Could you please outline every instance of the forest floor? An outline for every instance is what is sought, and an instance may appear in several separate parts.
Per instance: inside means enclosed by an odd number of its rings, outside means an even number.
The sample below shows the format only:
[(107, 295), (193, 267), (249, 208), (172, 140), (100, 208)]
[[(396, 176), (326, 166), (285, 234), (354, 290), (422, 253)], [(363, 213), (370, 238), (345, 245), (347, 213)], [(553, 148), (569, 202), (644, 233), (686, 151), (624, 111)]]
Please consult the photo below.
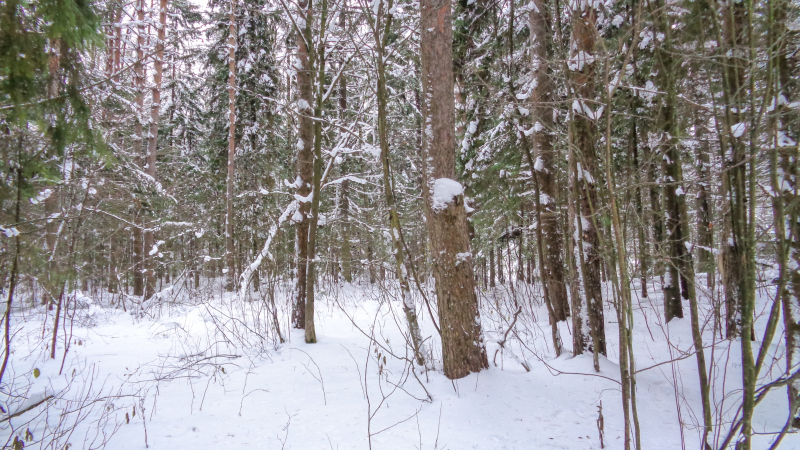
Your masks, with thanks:
[[(605, 309), (609, 358), (601, 358), (601, 372), (594, 372), (591, 355), (552, 354), (547, 316), (542, 305), (525, 308), (502, 350), (499, 345), (512, 318), (504, 306), (525, 293), (502, 288), (481, 297), (490, 369), (453, 381), (444, 378), (439, 365), (412, 372), (403, 335), (404, 328), (398, 302), (382, 301), (369, 285), (348, 285), (321, 295), (317, 302), (317, 344), (305, 344), (302, 330), (292, 330), (285, 343), (272, 344), (267, 316), (249, 309), (232, 294), (208, 293), (208, 301), (163, 307), (160, 314), (136, 314), (98, 305), (85, 297), (68, 332), (70, 346), (62, 370), (63, 338), (59, 338), (57, 358), (51, 361), (42, 323), (43, 308), (17, 314), (11, 369), (17, 388), (27, 392), (27, 400), (4, 406), (17, 412), (34, 400), (55, 392), (74, 401), (63, 407), (73, 412), (65, 417), (50, 413), (41, 405), (11, 420), (0, 429), (5, 437), (28, 427), (36, 440), (62, 429), (61, 443), (69, 441), (73, 448), (96, 448), (106, 439), (111, 449), (248, 449), (600, 449), (599, 408), (602, 403), (603, 442), (607, 449), (623, 449), (623, 425), (617, 359), (617, 331), (614, 309)], [(649, 299), (635, 299), (634, 343), (637, 362), (637, 400), (643, 450), (698, 448), (699, 391), (688, 316), (664, 326), (658, 294)], [(728, 421), (736, 413), (738, 389), (741, 384), (739, 343), (717, 337), (718, 344), (705, 350), (713, 369), (715, 409)], [(755, 413), (756, 449), (766, 448), (785, 420), (786, 392), (782, 387), (769, 394)], [(779, 331), (770, 350), (779, 359), (761, 371), (761, 384), (781, 376), (783, 339)], [(756, 333), (763, 336), (766, 294), (759, 303)], [(781, 448), (800, 449), (800, 434), (786, 436)], [(434, 360), (440, 359), (439, 340), (430, 339), (425, 343)], [(428, 316), (423, 313), (423, 335), (436, 335)], [(565, 323), (561, 337), (568, 350), (572, 339)], [(705, 322), (707, 342), (712, 342), (712, 322)], [(278, 316), (286, 329), (285, 306)], [(706, 302), (703, 315), (709, 318), (711, 309)], [(65, 422), (78, 419), (77, 427)]]

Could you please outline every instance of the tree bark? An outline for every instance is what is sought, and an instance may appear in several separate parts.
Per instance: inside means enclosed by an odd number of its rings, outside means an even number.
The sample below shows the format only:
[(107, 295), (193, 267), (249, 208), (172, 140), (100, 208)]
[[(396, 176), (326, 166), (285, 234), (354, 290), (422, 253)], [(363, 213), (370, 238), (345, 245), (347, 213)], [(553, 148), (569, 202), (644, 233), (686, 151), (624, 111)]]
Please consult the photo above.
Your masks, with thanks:
[[(407, 320), (412, 348), (418, 365), (424, 366), (425, 360), (422, 350), (422, 339), (415, 307), (406, 274), (409, 273), (404, 264), (403, 236), (394, 194), (393, 181), (390, 171), (387, 113), (387, 97), (385, 65), (385, 53), (392, 25), (392, 14), (386, 12), (392, 10), (393, 0), (389, 0), (386, 5), (381, 1), (375, 23), (372, 29), (376, 43), (377, 87), (379, 145), (381, 152), (380, 156), (383, 172), (383, 179), (384, 197), (389, 210), (389, 217), (392, 242), (392, 253), (394, 254), (397, 278), (400, 287), (403, 310)], [(384, 22), (379, 21), (385, 15)]]
[[(55, 290), (58, 284), (58, 270), (56, 254), (57, 242), (60, 221), (55, 220), (53, 216), (58, 215), (60, 209), (59, 202), (59, 195), (57, 186), (53, 184), (49, 196), (45, 199), (44, 204), (45, 212), (47, 219), (45, 227), (45, 241), (46, 249), (49, 254), (47, 267), (45, 292), (42, 298), (42, 303), (47, 304), (49, 309), (51, 308), (52, 294)], [(48, 91), (48, 97), (54, 99), (58, 97), (61, 83), (60, 68), (60, 40), (55, 39), (51, 41), (50, 53), (48, 56), (49, 76)]]
[(754, 356), (751, 343), (755, 304), (755, 283), (754, 184), (752, 178), (755, 167), (755, 157), (748, 161), (746, 142), (752, 138), (753, 124), (750, 97), (753, 93), (750, 89), (746, 73), (751, 62), (748, 24), (752, 18), (749, 14), (750, 0), (727, 4), (723, 11), (723, 24), (725, 59), (722, 67), (724, 110), (721, 152), (723, 163), (723, 190), (727, 199), (726, 230), (728, 245), (723, 246), (724, 281), (728, 314), (728, 338), (741, 337), (743, 394), (741, 436), (739, 443), (741, 450), (750, 450), (752, 430), (751, 425), (755, 402), (756, 377)]
[(681, 156), (678, 146), (678, 129), (675, 112), (677, 91), (675, 77), (679, 67), (673, 56), (672, 34), (662, 0), (654, 2), (657, 28), (665, 37), (656, 50), (656, 62), (659, 69), (656, 79), (659, 90), (663, 94), (658, 94), (659, 106), (659, 120), (662, 132), (661, 139), (662, 169), (665, 180), (663, 189), (664, 197), (666, 234), (664, 243), (666, 247), (669, 262), (663, 284), (665, 319), (668, 323), (674, 318), (683, 318), (682, 295), (681, 289), (682, 279), (688, 276), (685, 265), (688, 252), (686, 247), (688, 231), (682, 225), (686, 218), (681, 216), (681, 211), (686, 209), (682, 175)]
[(498, 245), (497, 248), (496, 260), (497, 266), (498, 276), (498, 280), (500, 284), (504, 284), (505, 280), (504, 275), (504, 265), (503, 250), (502, 245)]
[(306, 308), (308, 255), (309, 217), (311, 205), (308, 199), (313, 182), (314, 142), (313, 100), (312, 81), (312, 62), (307, 43), (311, 42), (311, 25), (312, 17), (311, 0), (307, 0), (299, 4), (300, 14), (305, 18), (305, 27), (296, 35), (300, 68), (297, 72), (299, 128), (299, 139), (296, 146), (298, 151), (296, 164), (297, 176), (295, 183), (296, 195), (306, 200), (299, 200), (298, 210), (299, 218), (295, 226), (296, 264), (296, 271), (297, 277), (292, 317), (293, 327), (301, 329), (305, 328), (305, 312)]
[(555, 86), (553, 82), (553, 73), (549, 63), (554, 57), (553, 49), (552, 26), (553, 15), (551, 2), (545, 0), (536, 0), (536, 11), (530, 11), (530, 18), (534, 49), (536, 86), (531, 97), (533, 104), (534, 127), (537, 131), (534, 135), (534, 141), (537, 151), (537, 157), (535, 162), (528, 151), (528, 162), (538, 185), (537, 227), (541, 227), (543, 251), (540, 257), (540, 272), (543, 282), (547, 284), (549, 301), (552, 307), (555, 320), (564, 322), (569, 315), (569, 302), (564, 275), (564, 264), (562, 256), (562, 243), (563, 239), (556, 200), (556, 160), (553, 146), (555, 125), (553, 119), (552, 105), (554, 101)]
[(709, 144), (706, 135), (707, 131), (705, 119), (700, 114), (696, 114), (694, 123), (697, 146), (695, 150), (697, 173), (699, 178), (698, 191), (696, 198), (697, 221), (698, 271), (707, 274), (707, 286), (713, 289), (715, 276), (715, 258), (712, 252), (714, 246), (712, 214), (709, 200), (710, 196), (708, 189), (712, 184), (710, 175)]
[[(797, 144), (800, 140), (800, 114), (788, 106), (800, 97), (798, 75), (800, 64), (796, 50), (791, 44), (797, 42), (798, 31), (789, 29), (787, 14), (791, 6), (788, 0), (778, 0), (775, 5), (772, 43), (776, 44), (775, 66), (777, 70), (774, 120), (774, 148), (771, 159), (772, 191), (781, 193), (780, 197), (773, 197), (773, 208), (775, 212), (776, 236), (779, 243), (779, 262), (786, 267), (800, 267), (800, 197), (798, 193), (798, 161), (800, 157)], [(800, 335), (800, 324), (797, 319), (800, 315), (800, 271), (781, 268), (783, 273), (789, 273), (786, 281), (779, 282), (784, 288), (781, 296), (785, 330), (786, 358), (785, 374), (789, 375), (795, 363)], [(798, 413), (800, 409), (800, 381), (788, 384), (789, 413), (793, 428), (800, 428)], [(778, 178), (781, 171), (783, 176)]]
[[(321, 183), (323, 168), (323, 163), (321, 147), (322, 143), (322, 121), (314, 120), (313, 128), (314, 134), (313, 184), (309, 224), (306, 293), (305, 318), (305, 343), (317, 343), (314, 321), (314, 311), (317, 235), (321, 196)], [(322, 117), (324, 91), (321, 80), (325, 80), (325, 65), (326, 61), (324, 36), (327, 17), (327, 0), (321, 0), (320, 9), (319, 34), (320, 38), (319, 47), (315, 49), (312, 55), (312, 66), (316, 72), (312, 79), (316, 82), (314, 113), (314, 118), (318, 119)], [(307, 42), (313, 42), (310, 37), (310, 30), (307, 25)]]
[(345, 179), (340, 186), (340, 191), (339, 208), (341, 224), (340, 228), (341, 256), (342, 275), (345, 281), (352, 282), (352, 253), (350, 243), (350, 232), (349, 189), (349, 180)]
[(482, 337), (477, 298), (474, 288), (474, 280), (463, 191), (455, 180), (455, 120), (452, 39), (452, 17), (451, 2), (442, 0), (421, 0), (421, 38), (420, 45), (423, 98), (423, 168), (424, 178), (423, 195), (426, 206), (426, 221), (431, 243), (441, 331), (444, 374), (451, 379), (460, 378), (489, 366)]
[(236, 0), (230, 0), (228, 48), (228, 60), (229, 66), (228, 87), (229, 109), (229, 125), (226, 192), (225, 240), (226, 250), (225, 255), (226, 269), (226, 290), (230, 291), (234, 290), (236, 275), (234, 232), (234, 212), (233, 207), (235, 183), (236, 127), (236, 61), (237, 31), (235, 14)]
[(491, 241), (489, 244), (490, 247), (489, 252), (489, 287), (493, 288), (496, 286), (495, 281), (496, 278), (495, 267), (496, 262), (495, 259), (494, 245)]
[[(145, 171), (152, 178), (151, 182), (156, 183), (156, 166), (160, 108), (164, 52), (164, 46), (166, 34), (167, 0), (160, 0), (159, 22), (156, 47), (156, 57), (154, 63), (154, 85), (152, 89), (152, 95), (151, 114), (149, 124), (148, 144)], [(152, 254), (155, 250), (154, 230), (149, 226), (144, 235), (144, 246), (149, 255), (146, 259), (146, 272), (145, 299), (149, 299), (155, 292), (155, 266), (156, 254)]]
[[(137, 160), (141, 165), (141, 155), (143, 151), (144, 141), (142, 119), (144, 112), (144, 86), (145, 82), (144, 63), (144, 49), (145, 39), (144, 14), (145, 0), (139, 0), (136, 7), (137, 17), (137, 57), (134, 67), (135, 75), (134, 80), (136, 96), (137, 111), (135, 125), (135, 132), (137, 139), (134, 151)], [(133, 247), (134, 245), (133, 258), (134, 296), (144, 296), (144, 261), (142, 235), (142, 222), (141, 199), (136, 199), (134, 208)]]
[(589, 324), (596, 369), (599, 370), (598, 354), (606, 355), (603, 303), (601, 285), (602, 259), (595, 211), (598, 207), (596, 181), (597, 177), (596, 130), (595, 116), (600, 115), (591, 102), (595, 97), (595, 74), (594, 65), (588, 55), (594, 55), (596, 36), (596, 10), (589, 4), (580, 4), (584, 8), (573, 11), (572, 22), (572, 39), (576, 44), (575, 52), (571, 58), (573, 81), (576, 99), (573, 105), (573, 123), (575, 144), (580, 156), (576, 166), (577, 172), (576, 180), (580, 196), (580, 221), (584, 253), (583, 278)]

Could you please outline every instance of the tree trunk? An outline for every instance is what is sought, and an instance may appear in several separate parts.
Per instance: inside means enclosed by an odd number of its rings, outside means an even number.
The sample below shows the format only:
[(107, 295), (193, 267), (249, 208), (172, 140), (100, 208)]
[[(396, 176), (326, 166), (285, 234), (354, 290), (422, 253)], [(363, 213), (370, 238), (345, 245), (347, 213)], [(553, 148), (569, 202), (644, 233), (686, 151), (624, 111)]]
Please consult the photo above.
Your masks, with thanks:
[(234, 290), (236, 275), (234, 235), (234, 212), (233, 208), (234, 194), (235, 170), (236, 138), (236, 60), (235, 54), (237, 43), (237, 30), (235, 14), (236, 0), (230, 0), (228, 48), (228, 56), (229, 70), (228, 83), (229, 117), (228, 154), (227, 163), (225, 234), (225, 241), (226, 249), (225, 253), (226, 271), (226, 290), (230, 291)]
[[(314, 309), (317, 235), (321, 196), (321, 184), (323, 165), (321, 145), (322, 145), (322, 124), (321, 120), (315, 120), (313, 126), (314, 135), (313, 184), (309, 225), (308, 242), (307, 275), (305, 315), (305, 343), (317, 343), (314, 322)], [(325, 43), (322, 37), (326, 34), (324, 29), (327, 18), (327, 0), (321, 0), (320, 8), (320, 45), (313, 54), (312, 66), (316, 72), (314, 80), (325, 80)], [(322, 118), (324, 88), (323, 90), (321, 81), (317, 85), (315, 93), (314, 118)], [(310, 29), (307, 24), (306, 31), (307, 42), (313, 42), (310, 36)]]
[(497, 256), (496, 254), (497, 260), (498, 280), (500, 284), (504, 284), (505, 281), (504, 276), (504, 265), (503, 250), (502, 245), (498, 245), (497, 248)]
[(494, 245), (490, 242), (489, 247), (490, 245), (489, 252), (489, 287), (494, 288), (495, 286), (495, 281), (496, 277), (495, 270), (495, 265), (496, 263), (495, 258)]
[[(350, 243), (350, 231), (349, 190), (349, 180), (345, 179), (340, 186), (340, 198), (339, 202), (341, 226), (340, 240), (341, 244), (341, 258), (342, 274), (345, 281), (352, 282), (352, 253)], [(343, 74), (339, 77), (338, 88), (338, 110), (340, 121), (345, 118), (347, 111), (347, 77)], [(339, 11), (339, 26), (341, 30), (345, 30), (347, 26), (346, 15), (344, 11)], [(340, 58), (340, 70), (344, 70), (344, 61)]]
[(367, 260), (369, 280), (370, 284), (374, 284), (376, 281), (376, 276), (377, 276), (374, 264), (374, 256), (373, 249), (371, 241), (367, 245)]
[[(49, 254), (47, 267), (45, 292), (42, 298), (42, 303), (48, 305), (48, 309), (51, 309), (52, 295), (55, 291), (58, 284), (58, 271), (56, 253), (58, 232), (62, 222), (54, 219), (53, 216), (58, 215), (60, 211), (59, 202), (59, 194), (56, 185), (53, 185), (50, 193), (44, 202), (45, 214), (48, 219), (45, 225), (45, 241), (46, 249)], [(50, 53), (48, 57), (49, 72), (48, 97), (52, 99), (58, 97), (61, 83), (60, 66), (60, 40), (53, 39), (51, 43)]]
[(312, 17), (311, 0), (307, 0), (300, 3), (299, 13), (305, 18), (305, 27), (296, 36), (300, 68), (297, 72), (299, 128), (299, 139), (296, 145), (298, 150), (296, 163), (297, 177), (295, 182), (296, 194), (304, 199), (299, 202), (298, 208), (299, 220), (296, 220), (295, 233), (296, 259), (296, 271), (297, 277), (292, 317), (293, 327), (301, 329), (305, 328), (305, 317), (307, 286), (309, 219), (311, 204), (308, 199), (312, 185), (314, 155), (313, 151), (314, 141), (314, 123), (313, 119), (312, 62), (307, 43), (311, 42), (311, 23)]
[(454, 81), (452, 69), (452, 14), (450, 1), (421, 0), (421, 36), (420, 45), (423, 98), (423, 121), (426, 125), (422, 146), (424, 179), (423, 196), (426, 206), (427, 226), (431, 243), (441, 332), (444, 373), (449, 379), (458, 379), (489, 366), (482, 337), (477, 298), (475, 291), (463, 189), (455, 180), (455, 132)]
[[(395, 257), (396, 274), (400, 288), (404, 313), (407, 320), (411, 342), (417, 364), (424, 367), (425, 361), (422, 350), (422, 339), (416, 311), (406, 274), (409, 273), (404, 264), (403, 236), (395, 200), (392, 179), (390, 172), (387, 114), (387, 94), (384, 56), (391, 30), (392, 14), (386, 14), (393, 6), (393, 1), (389, 0), (386, 6), (381, 0), (373, 32), (376, 42), (377, 64), (378, 129), (383, 177), (384, 197), (389, 210), (389, 217), (392, 242), (392, 252)], [(380, 19), (385, 13), (385, 23), (381, 24)], [(382, 275), (384, 270), (382, 265)]]
[[(252, 282), (254, 291), (258, 292), (260, 288), (261, 283), (260, 276), (260, 271), (257, 266), (253, 271)], [(257, 240), (256, 240), (254, 235), (253, 242), (253, 252), (254, 256), (258, 255), (260, 251)]]
[[(579, 234), (575, 232), (577, 224), (579, 223), (577, 209), (579, 195), (575, 178), (576, 171), (575, 164), (575, 157), (572, 144), (568, 151), (568, 162), (570, 178), (566, 234), (567, 238), (566, 260), (569, 276), (569, 281), (571, 304), (570, 303), (572, 321), (573, 343), (573, 356), (582, 355), (589, 347), (587, 342), (588, 337), (584, 329), (586, 325), (583, 319), (587, 309), (585, 299), (580, 292), (581, 281), (578, 269), (578, 264), (583, 265), (583, 252), (578, 252), (579, 256), (576, 260), (576, 243), (579, 247), (582, 243)], [(572, 134), (569, 139), (572, 140)]]
[(676, 49), (673, 44), (674, 32), (663, 0), (658, 0), (654, 5), (657, 9), (657, 27), (665, 37), (656, 49), (656, 61), (659, 68), (657, 78), (661, 111), (660, 117), (663, 133), (662, 141), (664, 178), (669, 182), (664, 185), (666, 212), (666, 243), (669, 256), (668, 280), (664, 282), (665, 318), (667, 322), (674, 318), (683, 318), (682, 298), (689, 300), (691, 327), (700, 382), (704, 429), (702, 445), (705, 449), (708, 445), (708, 437), (711, 430), (711, 409), (709, 393), (709, 384), (697, 301), (693, 258), (689, 246), (689, 221), (686, 203), (686, 191), (689, 186), (684, 184), (680, 149), (678, 140), (680, 132), (676, 111), (677, 105), (677, 85), (676, 78), (680, 69), (679, 61), (675, 61)]
[(340, 194), (339, 207), (341, 223), (340, 229), (341, 255), (342, 275), (345, 281), (352, 282), (352, 253), (350, 243), (349, 202), (348, 192), (349, 190), (349, 180), (345, 179), (340, 186)]
[[(784, 101), (776, 101), (774, 124), (775, 143), (771, 161), (772, 191), (781, 193), (780, 197), (773, 198), (773, 206), (775, 213), (776, 235), (781, 246), (779, 253), (779, 262), (788, 267), (800, 267), (800, 199), (798, 195), (798, 161), (800, 157), (797, 144), (800, 140), (800, 115), (788, 105), (798, 101), (800, 82), (798, 82), (798, 57), (792, 43), (797, 42), (798, 33), (796, 29), (790, 31), (788, 13), (791, 4), (785, 0), (776, 1), (773, 43), (777, 41), (776, 50), (777, 85), (776, 100), (782, 96)], [(800, 315), (800, 272), (793, 270), (787, 271), (783, 268), (783, 272), (789, 274), (781, 294), (784, 322), (786, 349), (786, 375), (790, 374), (792, 369), (796, 363), (798, 342), (800, 338), (800, 324), (797, 319)], [(800, 428), (798, 413), (800, 409), (800, 382), (795, 381), (788, 386), (791, 425), (795, 428)], [(782, 171), (782, 179), (777, 178)]]
[[(137, 139), (134, 152), (140, 164), (144, 143), (142, 119), (144, 111), (144, 86), (145, 82), (144, 65), (144, 45), (145, 41), (144, 16), (144, 10), (145, 4), (144, 0), (139, 0), (136, 7), (137, 15), (137, 57), (134, 67), (135, 74), (134, 81), (136, 93), (137, 115), (135, 123), (135, 132)], [(142, 224), (141, 199), (136, 199), (134, 209), (133, 244), (134, 248), (133, 255), (134, 296), (144, 296), (144, 261), (142, 237)]]
[(729, 3), (723, 9), (724, 45), (725, 55), (724, 64), (721, 68), (724, 83), (723, 96), (725, 103), (721, 148), (723, 164), (723, 191), (727, 200), (726, 229), (728, 244), (723, 247), (724, 281), (728, 314), (728, 338), (741, 337), (743, 394), (741, 436), (738, 444), (742, 450), (751, 449), (752, 416), (755, 405), (755, 392), (756, 378), (754, 357), (751, 342), (755, 303), (755, 284), (754, 183), (750, 177), (754, 172), (756, 161), (754, 157), (748, 161), (748, 154), (745, 142), (753, 138), (753, 111), (749, 108), (752, 94), (745, 75), (751, 62), (748, 57), (752, 49), (749, 42), (750, 32), (747, 25), (750, 21), (749, 2)]
[[(636, 123), (632, 119), (629, 143), (632, 157), (632, 168), (634, 175), (634, 181), (637, 186), (634, 193), (635, 201), (636, 214), (641, 222), (638, 227), (637, 241), (638, 239), (638, 248), (639, 274), (642, 298), (648, 298), (648, 289), (647, 285), (648, 281), (649, 260), (647, 236), (644, 213), (643, 202), (643, 190), (640, 186), (641, 182), (638, 133)], [(632, 104), (631, 109), (634, 114), (639, 102), (637, 97), (632, 97), (631, 102)]]
[[(160, 5), (158, 35), (158, 40), (156, 44), (156, 57), (154, 63), (154, 85), (152, 89), (152, 95), (151, 114), (149, 124), (148, 144), (145, 171), (152, 178), (151, 182), (156, 183), (156, 166), (160, 108), (164, 52), (166, 32), (167, 0), (160, 0)], [(145, 299), (149, 299), (155, 292), (155, 262), (157, 255), (152, 254), (155, 250), (154, 230), (149, 226), (144, 235), (144, 247), (148, 254), (146, 258), (146, 272)]]
[(594, 65), (588, 55), (594, 55), (596, 36), (596, 11), (590, 4), (583, 4), (583, 9), (574, 10), (572, 20), (572, 39), (576, 44), (575, 52), (570, 61), (575, 89), (576, 100), (573, 105), (573, 122), (575, 144), (580, 156), (576, 166), (577, 172), (576, 180), (580, 195), (580, 221), (584, 253), (583, 278), (595, 366), (599, 370), (598, 354), (606, 355), (603, 303), (601, 285), (602, 260), (598, 230), (599, 219), (594, 214), (598, 207), (596, 181), (597, 177), (596, 134), (595, 120), (599, 118), (599, 111), (595, 111), (592, 101), (595, 97), (595, 74)]
[(110, 237), (108, 248), (109, 258), (107, 293), (117, 293), (118, 288), (117, 269), (118, 262), (117, 257), (117, 253), (119, 249), (119, 245), (116, 237)]
[(644, 153), (646, 177), (647, 184), (649, 184), (650, 210), (649, 218), (652, 226), (652, 240), (653, 242), (651, 254), (649, 259), (652, 263), (653, 275), (662, 277), (663, 280), (665, 266), (663, 262), (663, 226), (662, 189), (660, 186), (661, 181), (656, 172), (655, 158), (653, 150), (648, 145), (644, 145)]
[(553, 58), (552, 20), (554, 16), (551, 3), (546, 0), (536, 0), (536, 11), (530, 11), (530, 17), (535, 57), (535, 67), (536, 87), (531, 98), (533, 105), (533, 119), (541, 129), (533, 135), (538, 157), (534, 160), (527, 151), (528, 162), (535, 177), (538, 188), (537, 227), (541, 227), (541, 235), (543, 250), (540, 256), (540, 275), (547, 288), (549, 300), (556, 321), (565, 321), (569, 314), (569, 304), (563, 270), (562, 247), (563, 240), (556, 201), (556, 159), (553, 147), (555, 125), (553, 119), (553, 107), (555, 87), (550, 62)]
[(516, 278), (518, 282), (524, 282), (525, 279), (524, 275), (524, 271), (525, 267), (523, 255), (523, 246), (525, 241), (524, 238), (524, 233), (520, 233), (517, 239), (518, 248), (517, 249), (517, 259)]
[(713, 288), (715, 276), (715, 258), (712, 251), (714, 245), (712, 216), (710, 207), (708, 187), (712, 185), (710, 176), (709, 143), (706, 137), (706, 120), (698, 113), (694, 119), (695, 139), (697, 141), (696, 154), (697, 173), (700, 181), (697, 186), (696, 206), (697, 214), (698, 271), (707, 274), (707, 287)]
[[(683, 256), (688, 252), (685, 246), (686, 240), (684, 236), (689, 231), (681, 227), (680, 203), (686, 204), (682, 184), (682, 171), (677, 139), (678, 128), (675, 124), (675, 106), (674, 102), (676, 93), (674, 77), (675, 64), (672, 58), (671, 49), (667, 47), (670, 38), (666, 37), (656, 52), (660, 66), (658, 74), (659, 90), (666, 93), (660, 96), (660, 122), (663, 128), (662, 143), (662, 167), (664, 178), (669, 181), (663, 186), (664, 196), (666, 234), (664, 243), (669, 261), (663, 286), (665, 319), (668, 323), (674, 318), (684, 318), (681, 299), (681, 278), (685, 276), (683, 266)], [(666, 24), (659, 28), (666, 36), (670, 35), (670, 30), (665, 30)], [(658, 23), (666, 23), (663, 17)]]

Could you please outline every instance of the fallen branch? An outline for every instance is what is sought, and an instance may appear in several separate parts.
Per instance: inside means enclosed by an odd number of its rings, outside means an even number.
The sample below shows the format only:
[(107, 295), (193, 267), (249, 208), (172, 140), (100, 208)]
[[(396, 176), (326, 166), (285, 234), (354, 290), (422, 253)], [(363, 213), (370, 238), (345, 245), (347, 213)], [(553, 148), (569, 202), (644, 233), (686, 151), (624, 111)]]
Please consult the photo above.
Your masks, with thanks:
[(38, 400), (29, 405), (24, 407), (13, 413), (4, 418), (0, 419), (0, 423), (6, 422), (13, 418), (20, 416), (25, 413), (31, 410), (48, 401), (53, 398), (53, 395), (47, 395), (42, 398)]

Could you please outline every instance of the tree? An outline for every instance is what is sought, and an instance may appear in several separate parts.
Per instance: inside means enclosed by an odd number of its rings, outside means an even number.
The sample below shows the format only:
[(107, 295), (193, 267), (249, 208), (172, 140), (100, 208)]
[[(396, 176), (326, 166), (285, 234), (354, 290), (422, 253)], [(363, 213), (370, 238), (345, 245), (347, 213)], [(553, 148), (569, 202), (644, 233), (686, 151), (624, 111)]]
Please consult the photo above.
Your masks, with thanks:
[(409, 328), (409, 335), (417, 364), (424, 367), (425, 360), (422, 350), (422, 339), (419, 324), (408, 281), (408, 273), (404, 260), (404, 249), (402, 229), (400, 225), (400, 219), (395, 199), (394, 188), (389, 163), (389, 139), (387, 117), (387, 101), (386, 72), (387, 48), (392, 26), (393, 15), (392, 11), (393, 1), (389, 0), (386, 4), (380, 2), (375, 20), (370, 19), (371, 30), (375, 43), (375, 53), (374, 58), (377, 75), (377, 82), (376, 91), (378, 106), (378, 130), (383, 183), (384, 198), (389, 210), (389, 221), (392, 245), (392, 251), (394, 255), (396, 275), (400, 288), (402, 306)]
[(439, 0), (422, 0), (421, 5), (421, 35), (420, 46), (424, 128), (422, 145), (424, 178), (423, 195), (425, 200), (427, 225), (432, 251), (443, 351), (444, 373), (448, 378), (457, 379), (489, 366), (482, 338), (477, 299), (474, 289), (474, 280), (462, 186), (455, 179), (455, 116), (452, 65), (452, 14), (450, 2)]
[[(134, 151), (137, 161), (141, 161), (144, 143), (142, 117), (144, 113), (145, 57), (145, 29), (144, 12), (145, 4), (144, 0), (138, 0), (136, 4), (137, 24), (137, 38), (136, 53), (134, 86), (137, 107), (135, 124), (136, 146)], [(141, 206), (141, 200), (137, 198), (137, 203), (134, 207), (133, 242), (134, 288), (134, 295), (145, 296), (145, 257), (143, 251), (142, 229), (143, 225)]]
[(228, 62), (229, 66), (228, 83), (229, 113), (228, 151), (227, 166), (226, 190), (225, 241), (226, 250), (225, 255), (227, 268), (226, 289), (233, 290), (236, 270), (235, 260), (234, 231), (234, 212), (233, 207), (235, 183), (236, 127), (236, 47), (237, 43), (236, 10), (236, 0), (230, 0), (228, 43)]
[[(160, 0), (158, 30), (155, 54), (154, 71), (154, 84), (152, 88), (152, 98), (147, 149), (146, 166), (146, 172), (151, 178), (150, 182), (156, 184), (156, 170), (161, 99), (161, 89), (163, 73), (164, 51), (166, 35), (167, 0)], [(146, 228), (144, 239), (144, 247), (150, 256), (147, 260), (146, 274), (145, 299), (151, 298), (155, 291), (155, 265), (152, 261), (157, 257), (158, 249), (155, 243), (153, 226)]]
[(295, 223), (296, 268), (297, 279), (292, 317), (293, 327), (303, 329), (306, 325), (306, 310), (308, 275), (308, 250), (311, 201), (309, 197), (312, 191), (314, 164), (314, 126), (312, 105), (314, 101), (312, 87), (313, 71), (311, 55), (312, 32), (311, 28), (313, 19), (311, 0), (306, 0), (299, 3), (298, 17), (302, 19), (294, 33), (294, 37), (297, 47), (297, 57), (299, 64), (296, 70), (296, 78), (298, 95), (297, 106), (299, 139), (296, 144), (297, 151), (296, 164), (297, 177), (294, 184), (298, 197), (298, 212), (293, 219)]
[(543, 246), (542, 253), (543, 284), (547, 286), (548, 301), (552, 308), (555, 320), (564, 322), (569, 314), (569, 303), (563, 270), (562, 245), (563, 240), (556, 200), (556, 153), (553, 147), (555, 136), (553, 107), (555, 84), (553, 80), (553, 72), (549, 62), (554, 58), (552, 30), (554, 13), (552, 3), (543, 0), (536, 3), (536, 10), (529, 13), (533, 31), (532, 35), (535, 54), (535, 62), (536, 86), (531, 100), (534, 106), (534, 139), (537, 149), (536, 161), (528, 151), (527, 156), (538, 190), (536, 199), (537, 231), (541, 229), (541, 237), (537, 236), (537, 245)]
[(595, 92), (595, 44), (597, 37), (596, 19), (597, 11), (590, 2), (580, 2), (572, 12), (572, 39), (576, 43), (567, 65), (572, 72), (572, 89), (574, 97), (572, 104), (572, 133), (575, 150), (579, 153), (574, 166), (573, 183), (575, 183), (580, 196), (580, 215), (578, 225), (583, 249), (581, 253), (581, 264), (587, 312), (591, 337), (591, 346), (595, 361), (595, 369), (599, 370), (598, 354), (606, 355), (603, 303), (601, 286), (602, 258), (600, 250), (598, 204), (596, 181), (599, 176), (596, 170), (597, 159), (595, 147), (596, 143), (596, 122), (603, 113), (603, 108), (594, 106)]

